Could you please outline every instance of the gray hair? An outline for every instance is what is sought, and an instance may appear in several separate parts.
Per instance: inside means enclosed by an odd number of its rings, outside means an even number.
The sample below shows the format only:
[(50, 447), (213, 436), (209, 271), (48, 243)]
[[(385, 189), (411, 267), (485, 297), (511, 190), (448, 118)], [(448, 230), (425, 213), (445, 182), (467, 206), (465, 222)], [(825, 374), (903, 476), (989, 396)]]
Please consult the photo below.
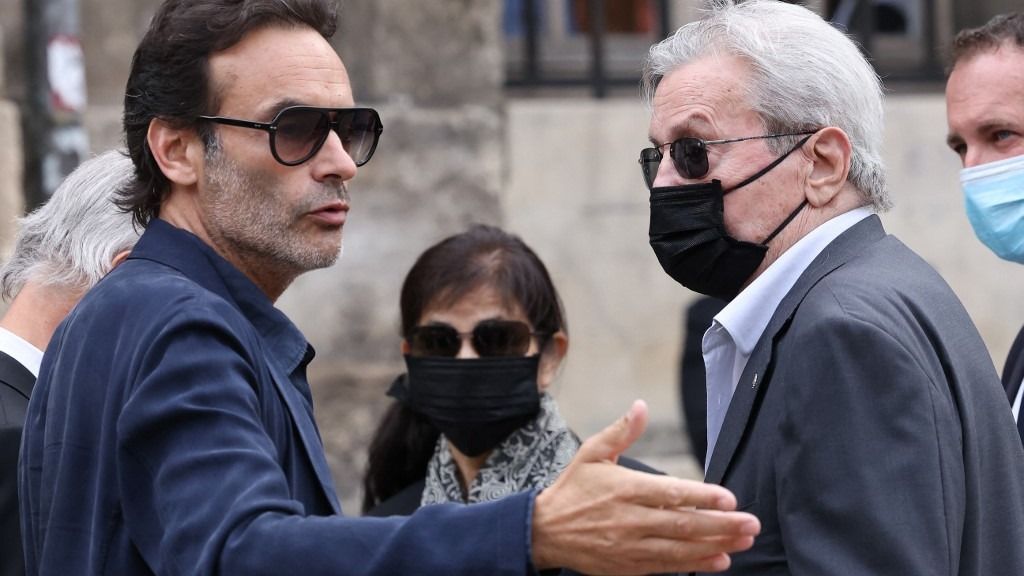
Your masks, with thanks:
[[(739, 57), (750, 65), (751, 79), (746, 98), (762, 120), (766, 133), (786, 133), (832, 126), (843, 129), (852, 143), (852, 157), (848, 180), (875, 209), (881, 211), (891, 207), (881, 156), (883, 124), (882, 88), (879, 77), (851, 39), (804, 7), (775, 1), (749, 0), (739, 3), (728, 0), (719, 0), (701, 20), (685, 25), (668, 38), (652, 47), (645, 63), (641, 89), (644, 100), (650, 107), (656, 89), (662, 78), (677, 68), (705, 56), (722, 55)], [(768, 141), (770, 149), (781, 154), (792, 143), (786, 139)]]
[(134, 168), (130, 159), (122, 152), (109, 151), (84, 162), (62, 182), (47, 203), (19, 220), (15, 246), (12, 256), (0, 270), (0, 284), (5, 299), (13, 299), (28, 281), (79, 292), (87, 291), (110, 270), (113, 259), (118, 253), (132, 248), (140, 235), (132, 223), (131, 215), (116, 207), (113, 201), (117, 193), (133, 179)]

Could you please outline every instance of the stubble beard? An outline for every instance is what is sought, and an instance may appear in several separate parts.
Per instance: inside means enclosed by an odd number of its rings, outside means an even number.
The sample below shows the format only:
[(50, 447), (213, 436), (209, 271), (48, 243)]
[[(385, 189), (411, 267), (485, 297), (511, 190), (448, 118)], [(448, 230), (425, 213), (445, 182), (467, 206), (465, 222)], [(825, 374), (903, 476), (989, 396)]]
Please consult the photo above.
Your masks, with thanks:
[(207, 219), (210, 232), (241, 257), (252, 263), (259, 263), (268, 273), (293, 277), (311, 270), (332, 266), (340, 256), (342, 249), (341, 229), (329, 233), (304, 220), (304, 215), (328, 202), (338, 199), (348, 202), (348, 192), (343, 184), (318, 183), (315, 190), (298, 200), (296, 205), (290, 205), (281, 198), (277, 179), (272, 176), (245, 170), (223, 153), (219, 143), (215, 141), (206, 150)]

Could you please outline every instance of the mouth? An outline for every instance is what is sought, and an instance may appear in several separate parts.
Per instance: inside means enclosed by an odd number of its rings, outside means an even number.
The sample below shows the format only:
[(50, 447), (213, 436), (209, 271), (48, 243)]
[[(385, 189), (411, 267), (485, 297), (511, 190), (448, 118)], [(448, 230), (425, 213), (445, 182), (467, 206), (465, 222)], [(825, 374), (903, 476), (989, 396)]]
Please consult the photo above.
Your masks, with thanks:
[(318, 223), (326, 227), (340, 227), (344, 225), (349, 207), (347, 203), (340, 200), (335, 200), (307, 213), (308, 216)]

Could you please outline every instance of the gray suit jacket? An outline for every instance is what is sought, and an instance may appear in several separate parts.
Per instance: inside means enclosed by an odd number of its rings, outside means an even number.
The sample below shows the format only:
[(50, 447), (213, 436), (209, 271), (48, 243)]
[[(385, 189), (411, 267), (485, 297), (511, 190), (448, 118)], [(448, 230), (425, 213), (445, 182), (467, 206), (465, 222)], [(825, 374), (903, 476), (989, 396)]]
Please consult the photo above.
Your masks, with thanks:
[(988, 576), (1024, 575), (1024, 455), (1004, 393), (988, 353), (965, 310), (939, 275), (898, 240), (886, 235), (876, 215), (863, 220), (831, 243), (811, 264), (779, 306), (756, 347), (737, 386), (707, 472), (707, 481), (724, 485), (736, 494), (740, 508), (758, 516), (764, 528), (751, 550), (734, 556), (730, 574), (825, 576), (930, 575)]

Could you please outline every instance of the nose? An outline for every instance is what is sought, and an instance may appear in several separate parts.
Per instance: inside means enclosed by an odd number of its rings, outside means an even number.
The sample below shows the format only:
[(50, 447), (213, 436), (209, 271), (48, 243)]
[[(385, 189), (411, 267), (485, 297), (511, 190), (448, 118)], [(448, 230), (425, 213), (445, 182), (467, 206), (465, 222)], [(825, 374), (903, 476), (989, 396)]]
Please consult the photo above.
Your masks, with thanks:
[(460, 348), (456, 358), (463, 359), (467, 359), (478, 358), (479, 356), (472, 344), (472, 339), (471, 335), (466, 335), (460, 334)]
[(654, 183), (654, 187), (671, 186), (679, 185), (684, 183), (682, 177), (677, 170), (668, 150), (663, 148), (663, 155), (656, 174)]
[(313, 177), (320, 182), (333, 178), (346, 182), (354, 178), (357, 172), (357, 168), (354, 161), (345, 149), (338, 134), (332, 130), (321, 148), (312, 160)]
[(1001, 155), (997, 154), (987, 153), (985, 150), (975, 149), (973, 151), (969, 151), (964, 157), (963, 168), (969, 168), (977, 166), (1002, 159)]

